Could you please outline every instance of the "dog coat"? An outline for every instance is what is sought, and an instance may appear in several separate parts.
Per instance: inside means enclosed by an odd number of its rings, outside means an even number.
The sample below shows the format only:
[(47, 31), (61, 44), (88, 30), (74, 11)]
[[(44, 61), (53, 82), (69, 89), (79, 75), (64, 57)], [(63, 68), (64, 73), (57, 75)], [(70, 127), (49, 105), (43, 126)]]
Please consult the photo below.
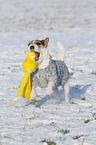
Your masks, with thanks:
[(36, 87), (38, 86), (44, 88), (42, 87), (47, 87), (48, 83), (50, 82), (54, 82), (56, 86), (64, 85), (69, 78), (70, 75), (69, 74), (68, 68), (67, 67), (64, 62), (65, 61), (53, 60), (50, 58), (50, 62), (48, 66), (47, 67), (43, 69), (39, 69), (32, 73), (31, 76), (32, 85), (35, 87)]

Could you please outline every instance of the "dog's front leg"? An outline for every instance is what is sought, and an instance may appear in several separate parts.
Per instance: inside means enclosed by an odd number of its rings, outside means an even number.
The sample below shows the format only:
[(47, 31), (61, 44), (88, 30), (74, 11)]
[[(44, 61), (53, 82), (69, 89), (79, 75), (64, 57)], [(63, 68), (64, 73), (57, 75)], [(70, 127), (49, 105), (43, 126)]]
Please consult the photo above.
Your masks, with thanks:
[(53, 91), (54, 83), (55, 82), (49, 82), (48, 85), (46, 92), (47, 97), (48, 96), (51, 96)]
[(30, 101), (34, 101), (36, 99), (36, 95), (35, 88), (36, 87), (32, 86), (32, 89), (30, 97)]

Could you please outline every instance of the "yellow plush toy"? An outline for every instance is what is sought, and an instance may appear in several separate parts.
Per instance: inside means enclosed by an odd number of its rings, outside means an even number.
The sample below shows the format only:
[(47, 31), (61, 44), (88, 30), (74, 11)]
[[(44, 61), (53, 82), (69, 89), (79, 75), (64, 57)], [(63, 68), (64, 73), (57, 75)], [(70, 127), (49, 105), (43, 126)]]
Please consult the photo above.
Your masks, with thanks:
[[(12, 105), (14, 105), (16, 103), (17, 99), (19, 96), (21, 92), (22, 90), (22, 92), (21, 96), (27, 100), (29, 101), (30, 100), (31, 90), (30, 74), (32, 72), (36, 69), (35, 54), (35, 52), (28, 52), (27, 57), (23, 63), (22, 69), (23, 69), (25, 73), (23, 79), (23, 81), (18, 91), (16, 98), (15, 97), (14, 101)], [(33, 101), (37, 104), (39, 103), (35, 100)]]

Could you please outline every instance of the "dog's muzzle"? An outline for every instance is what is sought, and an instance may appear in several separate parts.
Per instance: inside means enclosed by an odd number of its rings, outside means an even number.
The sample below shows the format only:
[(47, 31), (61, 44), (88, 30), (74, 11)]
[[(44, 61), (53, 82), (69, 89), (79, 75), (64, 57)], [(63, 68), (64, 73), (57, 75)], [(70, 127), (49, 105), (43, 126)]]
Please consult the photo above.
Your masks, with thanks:
[(36, 61), (40, 60), (39, 59), (40, 54), (38, 46), (34, 44), (31, 44), (29, 47), (30, 51), (34, 51), (36, 55), (35, 60)]

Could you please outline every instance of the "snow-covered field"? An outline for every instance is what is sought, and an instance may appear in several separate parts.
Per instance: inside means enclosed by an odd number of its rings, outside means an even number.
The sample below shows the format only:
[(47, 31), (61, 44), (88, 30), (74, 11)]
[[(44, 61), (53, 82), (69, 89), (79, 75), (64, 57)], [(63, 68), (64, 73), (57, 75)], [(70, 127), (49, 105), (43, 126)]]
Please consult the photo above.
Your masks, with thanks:
[[(45, 2), (44, 0), (39, 1), (39, 0), (34, 1), (32, 0), (13, 0), (15, 1), (8, 0), (6, 1), (0, 0), (0, 145), (96, 145), (96, 1), (94, 0), (67, 0), (50, 0)], [(64, 101), (63, 92), (61, 86), (59, 89), (60, 96), (56, 97), (55, 92), (52, 97), (47, 97), (45, 94), (45, 89), (37, 88), (37, 92), (39, 97), (37, 99), (39, 103), (36, 106), (34, 103), (30, 103), (23, 99), (24, 98), (19, 97), (16, 105), (12, 106), (13, 101), (16, 96), (18, 89), (23, 78), (24, 73), (22, 70), (22, 64), (26, 56), (28, 42), (33, 39), (42, 39), (48, 36), (50, 39), (48, 49), (53, 58), (57, 59), (58, 53), (57, 42), (60, 41), (62, 42), (65, 48), (65, 61), (67, 65), (73, 72), (73, 74), (70, 79), (70, 103), (65, 105)]]

